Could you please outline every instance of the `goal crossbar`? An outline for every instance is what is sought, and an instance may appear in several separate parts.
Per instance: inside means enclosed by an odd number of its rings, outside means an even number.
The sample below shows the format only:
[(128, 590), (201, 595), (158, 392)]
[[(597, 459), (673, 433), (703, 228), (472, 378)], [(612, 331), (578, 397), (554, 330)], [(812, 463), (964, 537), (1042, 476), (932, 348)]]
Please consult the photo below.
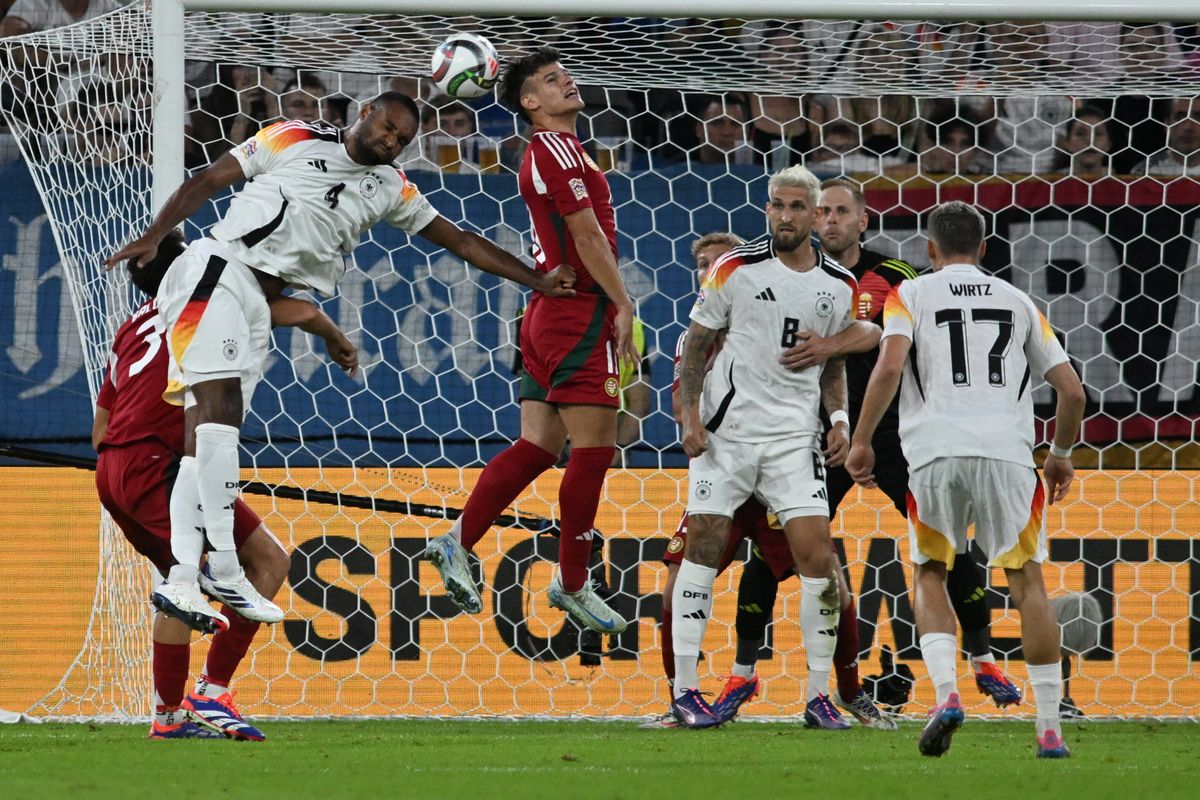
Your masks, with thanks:
[[(740, 18), (878, 19), (883, 20), (1007, 20), (1045, 17), (1051, 10), (1040, 0), (847, 0), (833, 4), (819, 0), (777, 0), (759, 5), (740, 7), (733, 16)], [(444, 0), (436, 5), (439, 16), (548, 16), (563, 15), (640, 16), (721, 18), (731, 16), (730, 5), (724, 0), (538, 0), (529, 3), (512, 0)], [(1195, 20), (1200, 18), (1200, 6), (1192, 0), (1159, 0), (1153, 4), (1139, 0), (1092, 0), (1056, 4), (1051, 13), (1056, 21), (1120, 21)], [(186, 10), (224, 12), (318, 13), (331, 11), (327, 0), (181, 0)], [(337, 4), (337, 13), (428, 14), (431, 7), (428, 0), (343, 0)]]

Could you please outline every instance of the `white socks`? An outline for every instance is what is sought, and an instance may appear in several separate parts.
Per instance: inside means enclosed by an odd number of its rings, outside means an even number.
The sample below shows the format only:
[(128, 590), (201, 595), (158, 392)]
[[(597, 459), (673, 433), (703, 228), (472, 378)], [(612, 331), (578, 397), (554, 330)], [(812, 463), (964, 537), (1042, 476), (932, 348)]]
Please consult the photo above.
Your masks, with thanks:
[(979, 656), (973, 656), (970, 658), (973, 671), (977, 672), (981, 671), (981, 665), (985, 663), (996, 664), (995, 654), (989, 653), (987, 655)]
[(681, 696), (686, 689), (698, 689), (697, 665), (701, 645), (713, 605), (712, 589), (717, 573), (715, 568), (705, 567), (684, 558), (676, 576), (671, 600), (673, 644), (675, 656), (676, 674), (673, 690), (675, 698)]
[(946, 702), (950, 694), (957, 691), (956, 661), (958, 653), (957, 638), (951, 633), (931, 633), (921, 636), (919, 642), (922, 656), (936, 691), (936, 704), (940, 706)]
[(197, 481), (197, 466), (195, 457), (183, 456), (170, 497), (169, 507), (171, 530), (171, 552), (177, 564), (171, 567), (168, 578), (171, 583), (182, 585), (196, 584), (199, 566), (205, 543), (204, 518), (201, 509)]
[(1027, 664), (1027, 671), (1035, 699), (1036, 717), (1036, 732), (1039, 737), (1049, 729), (1061, 737), (1061, 725), (1059, 715), (1062, 692), (1062, 675), (1060, 663), (1037, 665)]
[(743, 678), (747, 680), (751, 679), (755, 675), (756, 669), (756, 664), (745, 665), (735, 661), (731, 670), (731, 675)]
[(800, 611), (800, 622), (807, 659), (808, 669), (807, 699), (811, 702), (817, 695), (829, 695), (829, 678), (837, 642), (837, 632), (840, 615), (840, 598), (833, 578), (813, 578), (801, 576), (802, 596)]
[(233, 506), (239, 491), (239, 455), (238, 450), (239, 432), (237, 427), (215, 423), (202, 423), (195, 428), (197, 483), (200, 503), (204, 510), (204, 522), (208, 540), (214, 551), (208, 557), (213, 577), (223, 580), (237, 579), (243, 573), (237, 559), (234, 538), (234, 521)]

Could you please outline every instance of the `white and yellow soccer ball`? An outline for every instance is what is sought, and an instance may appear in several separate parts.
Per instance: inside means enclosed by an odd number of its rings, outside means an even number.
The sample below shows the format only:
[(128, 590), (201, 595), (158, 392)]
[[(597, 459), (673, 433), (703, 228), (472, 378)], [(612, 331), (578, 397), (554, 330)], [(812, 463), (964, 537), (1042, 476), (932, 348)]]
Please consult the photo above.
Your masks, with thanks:
[(463, 32), (450, 36), (434, 51), (431, 67), (431, 77), (439, 89), (449, 96), (460, 99), (469, 99), (482, 96), (493, 89), (499, 76), (500, 66), (497, 51), (487, 39), (476, 34)]

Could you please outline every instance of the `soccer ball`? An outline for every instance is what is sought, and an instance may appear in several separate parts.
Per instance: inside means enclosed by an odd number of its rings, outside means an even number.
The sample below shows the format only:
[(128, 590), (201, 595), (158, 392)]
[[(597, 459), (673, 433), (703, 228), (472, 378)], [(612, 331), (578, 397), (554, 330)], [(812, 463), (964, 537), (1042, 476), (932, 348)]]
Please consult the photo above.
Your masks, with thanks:
[(479, 97), (492, 90), (499, 76), (500, 65), (497, 51), (487, 39), (473, 33), (456, 33), (442, 43), (434, 52), (431, 67), (432, 79), (441, 91), (454, 98), (467, 99)]

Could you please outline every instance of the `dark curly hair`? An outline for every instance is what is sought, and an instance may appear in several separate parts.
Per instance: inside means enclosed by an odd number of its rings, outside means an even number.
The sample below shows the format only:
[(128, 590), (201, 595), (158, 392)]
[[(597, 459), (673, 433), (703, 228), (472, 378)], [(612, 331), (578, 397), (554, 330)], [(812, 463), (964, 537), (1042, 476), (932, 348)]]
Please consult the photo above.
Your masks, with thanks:
[(527, 122), (532, 122), (521, 103), (522, 90), (526, 81), (539, 70), (548, 65), (561, 61), (559, 51), (551, 47), (541, 47), (531, 53), (509, 62), (500, 83), (499, 97), (502, 102)]
[(165, 273), (176, 259), (187, 247), (182, 233), (178, 229), (174, 229), (166, 235), (160, 243), (156, 255), (151, 261), (140, 267), (137, 266), (137, 257), (132, 257), (126, 261), (126, 268), (130, 280), (137, 288), (150, 297), (155, 297)]

